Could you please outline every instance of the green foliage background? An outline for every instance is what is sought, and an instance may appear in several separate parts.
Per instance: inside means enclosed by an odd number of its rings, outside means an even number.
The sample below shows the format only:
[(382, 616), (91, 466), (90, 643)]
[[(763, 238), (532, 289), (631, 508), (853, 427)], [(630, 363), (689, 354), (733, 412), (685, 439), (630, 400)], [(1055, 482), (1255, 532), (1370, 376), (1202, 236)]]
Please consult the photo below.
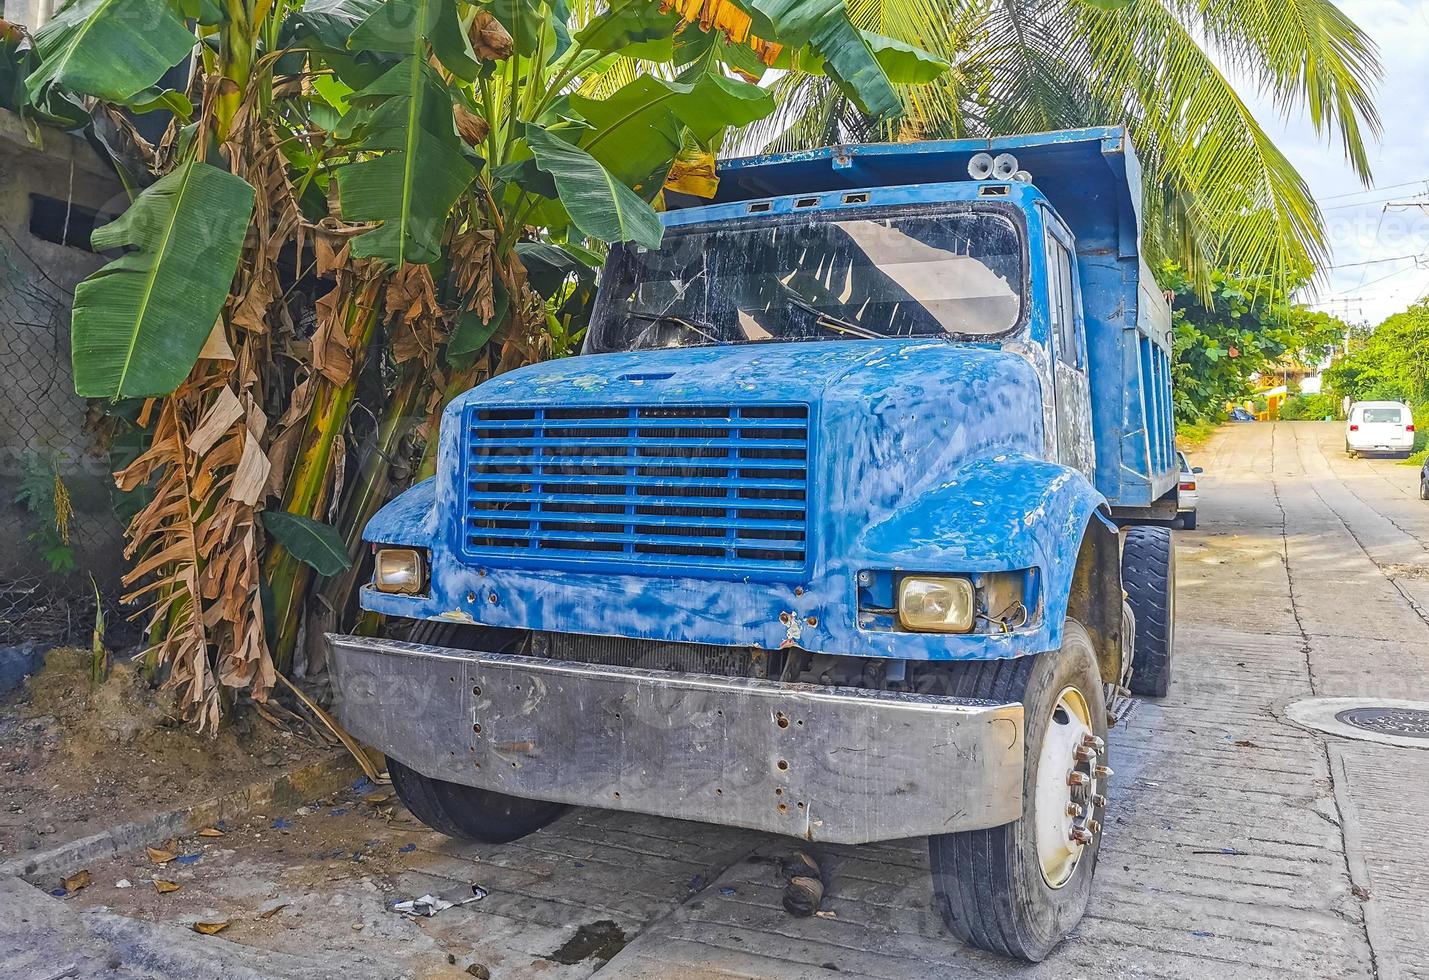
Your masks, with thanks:
[(1325, 359), (1343, 337), (1346, 326), (1334, 317), (1289, 304), (1286, 290), (1265, 285), (1265, 277), (1245, 277), (1223, 269), (1212, 272), (1209, 294), (1203, 294), (1180, 267), (1169, 262), (1161, 267), (1159, 281), (1173, 296), (1173, 381), (1177, 422), (1187, 424), (1218, 420), (1227, 402), (1242, 400), (1252, 394), (1254, 375), (1270, 372), (1281, 358), (1292, 358), (1306, 364), (1316, 364)]

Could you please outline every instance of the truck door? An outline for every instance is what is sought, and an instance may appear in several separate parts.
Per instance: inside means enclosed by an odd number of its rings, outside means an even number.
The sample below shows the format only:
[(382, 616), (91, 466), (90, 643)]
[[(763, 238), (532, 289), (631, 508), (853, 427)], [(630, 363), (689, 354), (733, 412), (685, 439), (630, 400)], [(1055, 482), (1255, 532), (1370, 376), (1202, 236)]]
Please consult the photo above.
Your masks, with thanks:
[(1053, 213), (1044, 210), (1047, 264), (1047, 292), (1056, 402), (1058, 461), (1080, 471), (1093, 481), (1095, 464), (1083, 312), (1080, 287), (1076, 270), (1074, 244), (1071, 234)]

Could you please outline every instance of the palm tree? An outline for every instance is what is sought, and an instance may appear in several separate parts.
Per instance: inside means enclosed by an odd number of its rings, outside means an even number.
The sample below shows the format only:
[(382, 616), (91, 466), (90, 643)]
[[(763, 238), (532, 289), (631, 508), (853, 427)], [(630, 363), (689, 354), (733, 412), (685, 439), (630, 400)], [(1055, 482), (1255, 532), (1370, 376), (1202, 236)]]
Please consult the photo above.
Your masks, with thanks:
[(1228, 74), (1266, 94), (1283, 116), (1304, 110), (1320, 134), (1337, 138), (1360, 179), (1370, 180), (1365, 135), (1378, 136), (1379, 122), (1371, 94), (1380, 72), (1375, 46), (1330, 0), (849, 0), (850, 18), (861, 28), (917, 45), (949, 62), (953, 68), (925, 85), (899, 87), (906, 113), (894, 123), (868, 120), (819, 74), (791, 72), (775, 82), (781, 111), (742, 135), (740, 149), (795, 149), (846, 139), (972, 137), (1114, 123), (1129, 124), (1145, 173), (1148, 245), (1153, 257), (1178, 260), (1206, 284), (1212, 267), (1228, 267), (1281, 281), (1304, 276), (1328, 254), (1320, 214), (1303, 178), (1270, 139)]

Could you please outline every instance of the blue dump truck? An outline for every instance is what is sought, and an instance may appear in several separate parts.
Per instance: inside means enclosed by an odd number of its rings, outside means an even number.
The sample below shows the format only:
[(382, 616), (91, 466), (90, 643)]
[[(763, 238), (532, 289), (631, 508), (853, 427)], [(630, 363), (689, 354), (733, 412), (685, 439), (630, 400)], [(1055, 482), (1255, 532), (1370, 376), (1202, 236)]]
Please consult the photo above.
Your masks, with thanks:
[(455, 399), (442, 419), (438, 476), (395, 498), (366, 528), (376, 567), (361, 604), (384, 617), (383, 637), (329, 636), (338, 716), (353, 734), (386, 753), (397, 793), (418, 818), (443, 834), (489, 842), (520, 838), (576, 805), (658, 814), (847, 844), (927, 836), (935, 901), (954, 936), (988, 950), (1037, 961), (1077, 924), (1087, 905), (1112, 775), (1105, 736), (1139, 696), (1166, 693), (1172, 651), (1174, 562), (1167, 522), (1177, 513), (1168, 306), (1140, 255), (1140, 171), (1125, 131), (1107, 128), (988, 140), (852, 146), (728, 161), (713, 201), (670, 202), (662, 247), (612, 250), (582, 355), (506, 373)]

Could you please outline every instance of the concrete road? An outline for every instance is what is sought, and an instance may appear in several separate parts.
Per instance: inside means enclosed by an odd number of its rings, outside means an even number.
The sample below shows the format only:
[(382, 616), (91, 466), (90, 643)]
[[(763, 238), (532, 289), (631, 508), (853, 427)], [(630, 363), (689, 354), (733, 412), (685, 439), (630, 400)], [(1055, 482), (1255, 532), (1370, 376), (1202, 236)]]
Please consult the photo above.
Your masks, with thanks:
[[(1205, 467), (1199, 531), (1179, 534), (1178, 642), (1172, 695), (1144, 707), (1113, 734), (1114, 799), (1090, 914), (1077, 931), (1044, 965), (1013, 964), (962, 947), (947, 937), (931, 908), (924, 843), (816, 848), (834, 879), (823, 916), (799, 921), (782, 912), (774, 863), (791, 842), (736, 830), (592, 811), (575, 812), (518, 844), (488, 847), (460, 846), (423, 830), (379, 798), (336, 800), (274, 822), (271, 816), (219, 839), (182, 842), (203, 859), (163, 870), (182, 890), (162, 896), (148, 883), (157, 873), (140, 855), (91, 868), (96, 883), (66, 904), (82, 921), (104, 907), (141, 921), (183, 924), (220, 915), (234, 923), (211, 942), (216, 965), (234, 944), (273, 952), (275, 976), (347, 965), (347, 976), (462, 976), (475, 963), (495, 977), (743, 978), (1062, 977), (1429, 978), (1429, 751), (1323, 736), (1287, 721), (1286, 706), (1316, 696), (1385, 696), (1429, 701), (1429, 503), (1417, 500), (1415, 470), (1391, 462), (1346, 459), (1338, 425), (1283, 423), (1227, 426), (1193, 460)], [(491, 891), (486, 899), (415, 923), (386, 910), (392, 901), (429, 892), (460, 898), (474, 882)]]

